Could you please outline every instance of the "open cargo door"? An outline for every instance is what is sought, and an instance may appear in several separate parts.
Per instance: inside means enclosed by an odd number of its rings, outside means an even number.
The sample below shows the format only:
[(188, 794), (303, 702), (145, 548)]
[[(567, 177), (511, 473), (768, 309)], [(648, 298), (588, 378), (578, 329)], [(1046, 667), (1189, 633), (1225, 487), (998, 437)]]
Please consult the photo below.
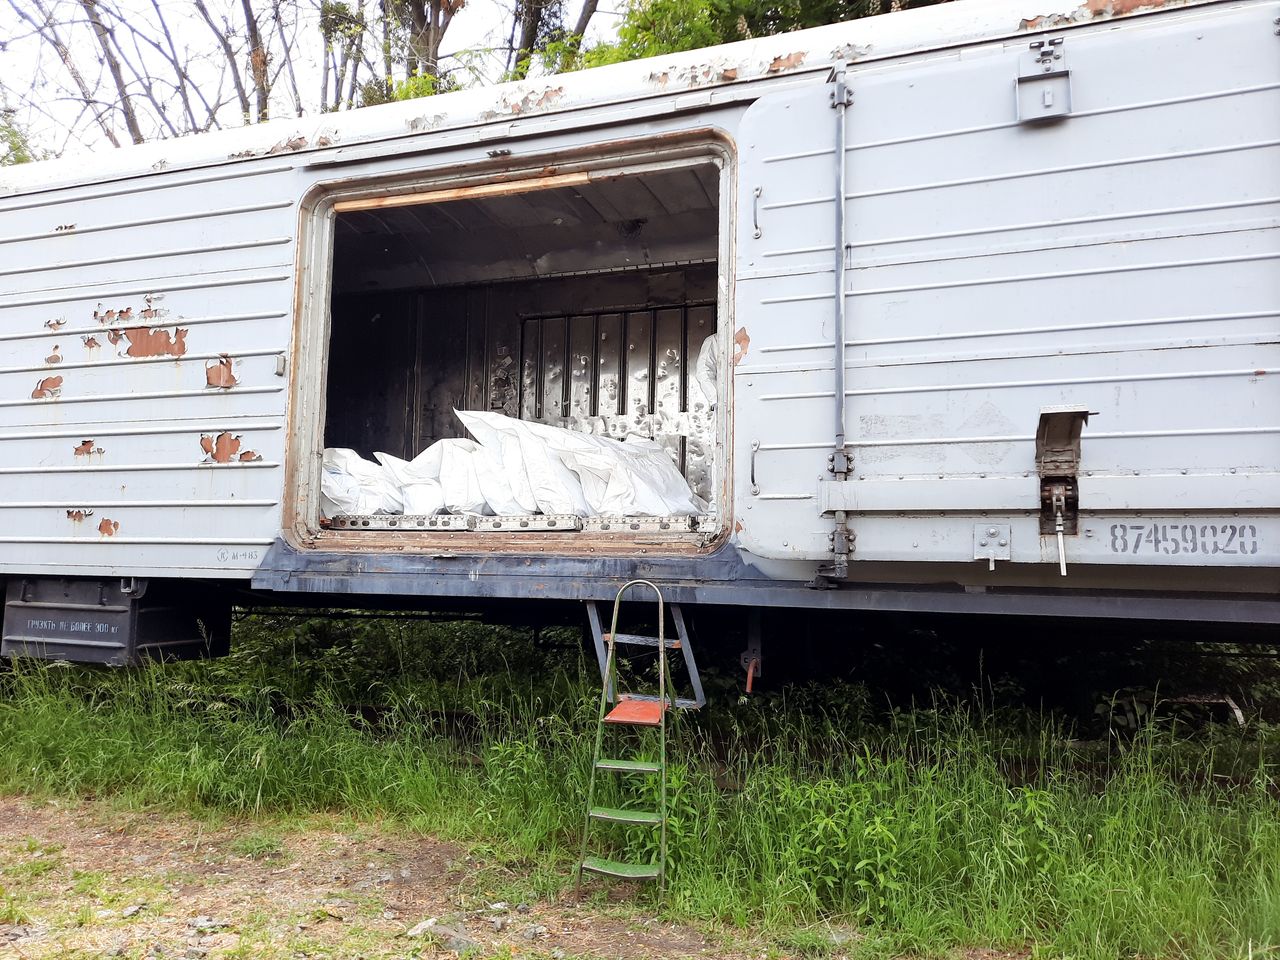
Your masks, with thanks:
[[(765, 558), (829, 557), (834, 518), (846, 510), (856, 542), (850, 559), (1036, 563), (1056, 572), (1076, 563), (1274, 566), (1280, 557), (1280, 348), (1275, 333), (1280, 306), (1280, 68), (1272, 4), (1159, 13), (1108, 26), (1029, 35), (924, 60), (849, 66), (843, 244), (835, 240), (836, 123), (829, 86), (764, 98), (749, 110), (742, 133), (735, 392), (736, 498), (744, 548)], [(834, 334), (839, 245), (845, 248), (847, 478), (833, 477)]]

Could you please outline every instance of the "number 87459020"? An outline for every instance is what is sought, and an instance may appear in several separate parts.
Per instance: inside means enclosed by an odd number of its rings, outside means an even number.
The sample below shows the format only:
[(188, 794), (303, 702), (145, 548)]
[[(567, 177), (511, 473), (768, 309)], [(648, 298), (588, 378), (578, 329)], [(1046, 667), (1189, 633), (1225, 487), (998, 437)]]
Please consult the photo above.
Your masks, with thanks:
[(1157, 553), (1167, 555), (1189, 554), (1210, 555), (1230, 554), (1239, 555), (1256, 555), (1259, 549), (1259, 539), (1256, 524), (1222, 523), (1147, 523), (1143, 524), (1115, 523), (1110, 526), (1110, 551), (1119, 554)]

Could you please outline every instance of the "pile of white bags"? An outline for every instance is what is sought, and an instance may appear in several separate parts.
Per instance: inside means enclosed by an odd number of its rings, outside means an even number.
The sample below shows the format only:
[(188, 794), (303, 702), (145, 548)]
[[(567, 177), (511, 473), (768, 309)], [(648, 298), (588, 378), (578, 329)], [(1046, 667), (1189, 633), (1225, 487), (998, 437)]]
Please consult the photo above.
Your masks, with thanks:
[(475, 439), (441, 439), (409, 462), (378, 451), (376, 464), (343, 447), (324, 450), (322, 480), (322, 506), (326, 516), (385, 513), (419, 515), (440, 513), (515, 516), (539, 513), (580, 516), (684, 516), (705, 513), (706, 505), (693, 493), (666, 451), (652, 440), (629, 438), (625, 442), (511, 418), (491, 412), (454, 411)]

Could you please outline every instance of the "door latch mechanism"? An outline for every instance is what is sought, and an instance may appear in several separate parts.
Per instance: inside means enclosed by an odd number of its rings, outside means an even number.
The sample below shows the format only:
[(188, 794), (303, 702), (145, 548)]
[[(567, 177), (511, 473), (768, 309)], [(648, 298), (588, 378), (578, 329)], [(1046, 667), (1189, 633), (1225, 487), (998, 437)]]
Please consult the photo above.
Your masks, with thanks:
[(1077, 480), (1081, 455), (1081, 432), (1091, 413), (1085, 407), (1046, 407), (1041, 410), (1036, 437), (1036, 463), (1040, 486), (1040, 532), (1042, 536), (1054, 536), (1056, 543), (1060, 576), (1067, 576), (1066, 537), (1078, 535), (1079, 495)]

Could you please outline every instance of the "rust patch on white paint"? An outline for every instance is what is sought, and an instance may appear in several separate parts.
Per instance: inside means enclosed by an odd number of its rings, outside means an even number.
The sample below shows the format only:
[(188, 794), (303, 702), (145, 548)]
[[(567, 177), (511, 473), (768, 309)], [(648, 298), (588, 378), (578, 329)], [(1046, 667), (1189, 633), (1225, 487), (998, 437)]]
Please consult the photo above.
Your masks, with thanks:
[(44, 326), (52, 330), (57, 330), (66, 324), (65, 318), (58, 317), (60, 318), (52, 318), (45, 321)]
[(104, 310), (100, 302), (93, 312), (93, 319), (102, 324), (131, 321), (133, 317), (133, 307), (129, 306), (119, 309), (111, 308)]
[(120, 526), (119, 522), (103, 517), (98, 526), (98, 532), (104, 536), (114, 536), (118, 531)]
[(236, 386), (239, 382), (233, 371), (233, 360), (229, 355), (223, 354), (216, 360), (209, 361), (206, 365), (206, 378), (208, 387), (220, 389), (230, 389)]
[(73, 449), (73, 454), (77, 457), (88, 457), (94, 455), (100, 455), (104, 453), (103, 448), (95, 446), (95, 441), (92, 439), (86, 439), (77, 444)]
[(123, 329), (114, 328), (108, 331), (107, 338), (114, 345), (119, 344), (121, 340), (128, 339), (129, 345), (122, 355), (135, 358), (168, 356), (181, 357), (188, 351), (185, 340), (189, 330), (177, 327), (171, 332), (167, 329), (156, 327), (137, 326)]
[(740, 327), (735, 333), (733, 338), (734, 350), (731, 362), (733, 366), (737, 366), (743, 358), (747, 355), (750, 342), (749, 335), (744, 327)]
[(40, 380), (31, 395), (31, 399), (49, 399), (59, 397), (63, 379), (61, 376), (51, 376)]
[(82, 342), (85, 347), (89, 349), (95, 349), (100, 348), (101, 344), (99, 340), (94, 336), (90, 335), (82, 337)]
[(261, 455), (251, 450), (241, 450), (242, 438), (226, 431), (216, 435), (206, 434), (201, 436), (200, 444), (206, 455), (205, 462), (225, 464), (233, 462), (252, 462), (262, 460)]
[(774, 58), (770, 63), (767, 69), (767, 73), (773, 74), (788, 70), (794, 69), (800, 66), (805, 62), (806, 52), (798, 51), (787, 55), (780, 55)]
[(67, 518), (77, 523), (81, 522), (88, 517), (92, 516), (94, 512), (93, 510), (81, 508), (79, 509), (67, 509), (66, 514)]
[(56, 364), (62, 362), (63, 358), (59, 345), (55, 344), (51, 353), (45, 357), (45, 362), (48, 364)]

